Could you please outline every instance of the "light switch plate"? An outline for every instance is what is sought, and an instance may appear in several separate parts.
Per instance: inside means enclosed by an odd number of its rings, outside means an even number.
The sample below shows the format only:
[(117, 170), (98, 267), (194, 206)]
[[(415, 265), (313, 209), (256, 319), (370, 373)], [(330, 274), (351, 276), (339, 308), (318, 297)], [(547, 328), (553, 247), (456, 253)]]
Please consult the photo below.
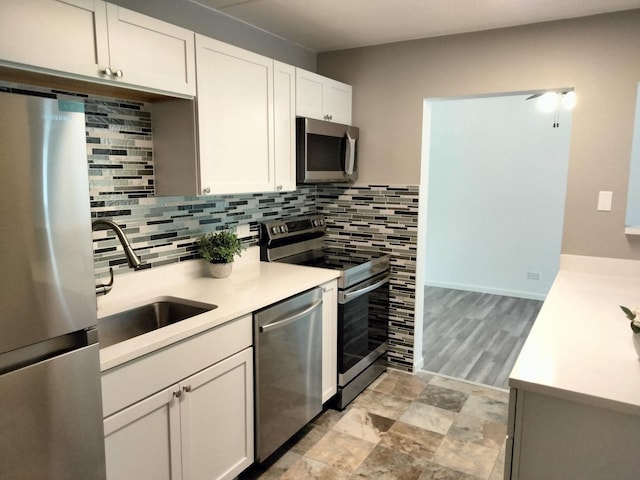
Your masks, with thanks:
[(613, 191), (599, 191), (597, 210), (600, 211), (611, 211), (612, 207), (612, 201)]

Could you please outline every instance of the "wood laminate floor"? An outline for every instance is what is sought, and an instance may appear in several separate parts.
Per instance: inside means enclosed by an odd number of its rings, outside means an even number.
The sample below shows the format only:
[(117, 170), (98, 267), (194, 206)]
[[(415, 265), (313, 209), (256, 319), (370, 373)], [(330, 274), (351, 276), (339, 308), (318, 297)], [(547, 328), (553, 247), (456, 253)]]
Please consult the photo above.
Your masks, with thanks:
[(424, 370), (469, 381), (501, 388), (508, 388), (508, 377), (525, 340), (542, 305), (541, 301), (434, 287), (425, 287), (425, 307), (423, 348)]

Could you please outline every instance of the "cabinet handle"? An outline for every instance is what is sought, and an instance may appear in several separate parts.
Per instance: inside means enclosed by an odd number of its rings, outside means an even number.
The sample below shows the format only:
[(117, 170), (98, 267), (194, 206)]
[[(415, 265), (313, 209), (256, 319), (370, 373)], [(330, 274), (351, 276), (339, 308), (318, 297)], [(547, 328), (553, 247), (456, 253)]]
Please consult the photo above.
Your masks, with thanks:
[(116, 70), (115, 72), (115, 76), (118, 78), (122, 78), (123, 76), (123, 71), (121, 70)]
[(276, 189), (278, 190), (276, 191), (280, 191), (284, 188), (283, 187), (282, 185), (277, 185)]
[(182, 392), (179, 388), (178, 390), (173, 392), (173, 396), (177, 398), (180, 398), (182, 394)]
[(113, 71), (108, 67), (107, 67), (103, 69), (103, 74), (108, 75), (106, 76), (111, 76), (113, 75)]
[(187, 386), (183, 386), (183, 390), (185, 393), (189, 393), (191, 390), (191, 386), (189, 385), (185, 385)]
[(208, 195), (211, 191), (210, 187), (207, 187), (203, 189), (202, 192), (204, 195)]
[(327, 116), (329, 117), (329, 120), (332, 120), (332, 115)]

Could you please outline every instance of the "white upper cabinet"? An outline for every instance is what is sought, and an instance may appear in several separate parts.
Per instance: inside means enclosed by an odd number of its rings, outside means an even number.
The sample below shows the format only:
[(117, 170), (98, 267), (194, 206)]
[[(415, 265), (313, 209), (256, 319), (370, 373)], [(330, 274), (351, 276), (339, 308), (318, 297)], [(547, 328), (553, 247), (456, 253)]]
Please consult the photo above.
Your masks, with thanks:
[(270, 191), (274, 189), (273, 72), (273, 60), (204, 36), (196, 35), (198, 125), (200, 154), (200, 181), (203, 194), (221, 194)]
[(108, 65), (109, 49), (108, 45), (106, 11), (104, 2), (97, 0), (31, 0), (27, 1), (0, 1), (0, 59), (4, 61), (93, 77), (97, 76), (100, 69)]
[(296, 116), (306, 117), (350, 125), (352, 120), (352, 87), (348, 85), (308, 71), (296, 68)]
[(31, 0), (22, 2), (0, 1), (0, 63), (26, 67), (75, 77), (79, 76), (108, 83), (115, 82), (133, 86), (185, 95), (195, 95), (195, 72), (193, 32), (99, 0)]
[(296, 96), (296, 75), (294, 67), (196, 33), (197, 95), (197, 112), (198, 152), (194, 155), (187, 143), (173, 140), (176, 134), (189, 139), (188, 130), (193, 122), (192, 110), (183, 101), (155, 103), (154, 114), (162, 112), (162, 122), (154, 121), (154, 134), (159, 142), (155, 154), (156, 194), (161, 195), (206, 195), (288, 191), (296, 190), (295, 100)]
[(274, 60), (274, 117), (275, 173), (276, 191), (292, 191), (296, 189), (296, 166), (295, 115), (296, 82), (295, 67)]
[(109, 38), (109, 51), (110, 57), (108, 65), (111, 72), (111, 78), (124, 83), (143, 86), (150, 88), (189, 95), (196, 95), (195, 72), (194, 33), (188, 30), (111, 4), (106, 4)]

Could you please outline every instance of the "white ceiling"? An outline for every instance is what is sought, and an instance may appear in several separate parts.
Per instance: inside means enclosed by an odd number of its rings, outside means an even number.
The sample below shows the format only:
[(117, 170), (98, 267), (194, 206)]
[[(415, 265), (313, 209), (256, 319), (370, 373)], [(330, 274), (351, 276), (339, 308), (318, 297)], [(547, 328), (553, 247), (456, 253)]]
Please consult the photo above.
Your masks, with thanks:
[(208, 7), (277, 35), (314, 51), (326, 51), (380, 44), (413, 39), (484, 30), (592, 15), (601, 13), (640, 8), (640, 0), (190, 0), (196, 3)]

